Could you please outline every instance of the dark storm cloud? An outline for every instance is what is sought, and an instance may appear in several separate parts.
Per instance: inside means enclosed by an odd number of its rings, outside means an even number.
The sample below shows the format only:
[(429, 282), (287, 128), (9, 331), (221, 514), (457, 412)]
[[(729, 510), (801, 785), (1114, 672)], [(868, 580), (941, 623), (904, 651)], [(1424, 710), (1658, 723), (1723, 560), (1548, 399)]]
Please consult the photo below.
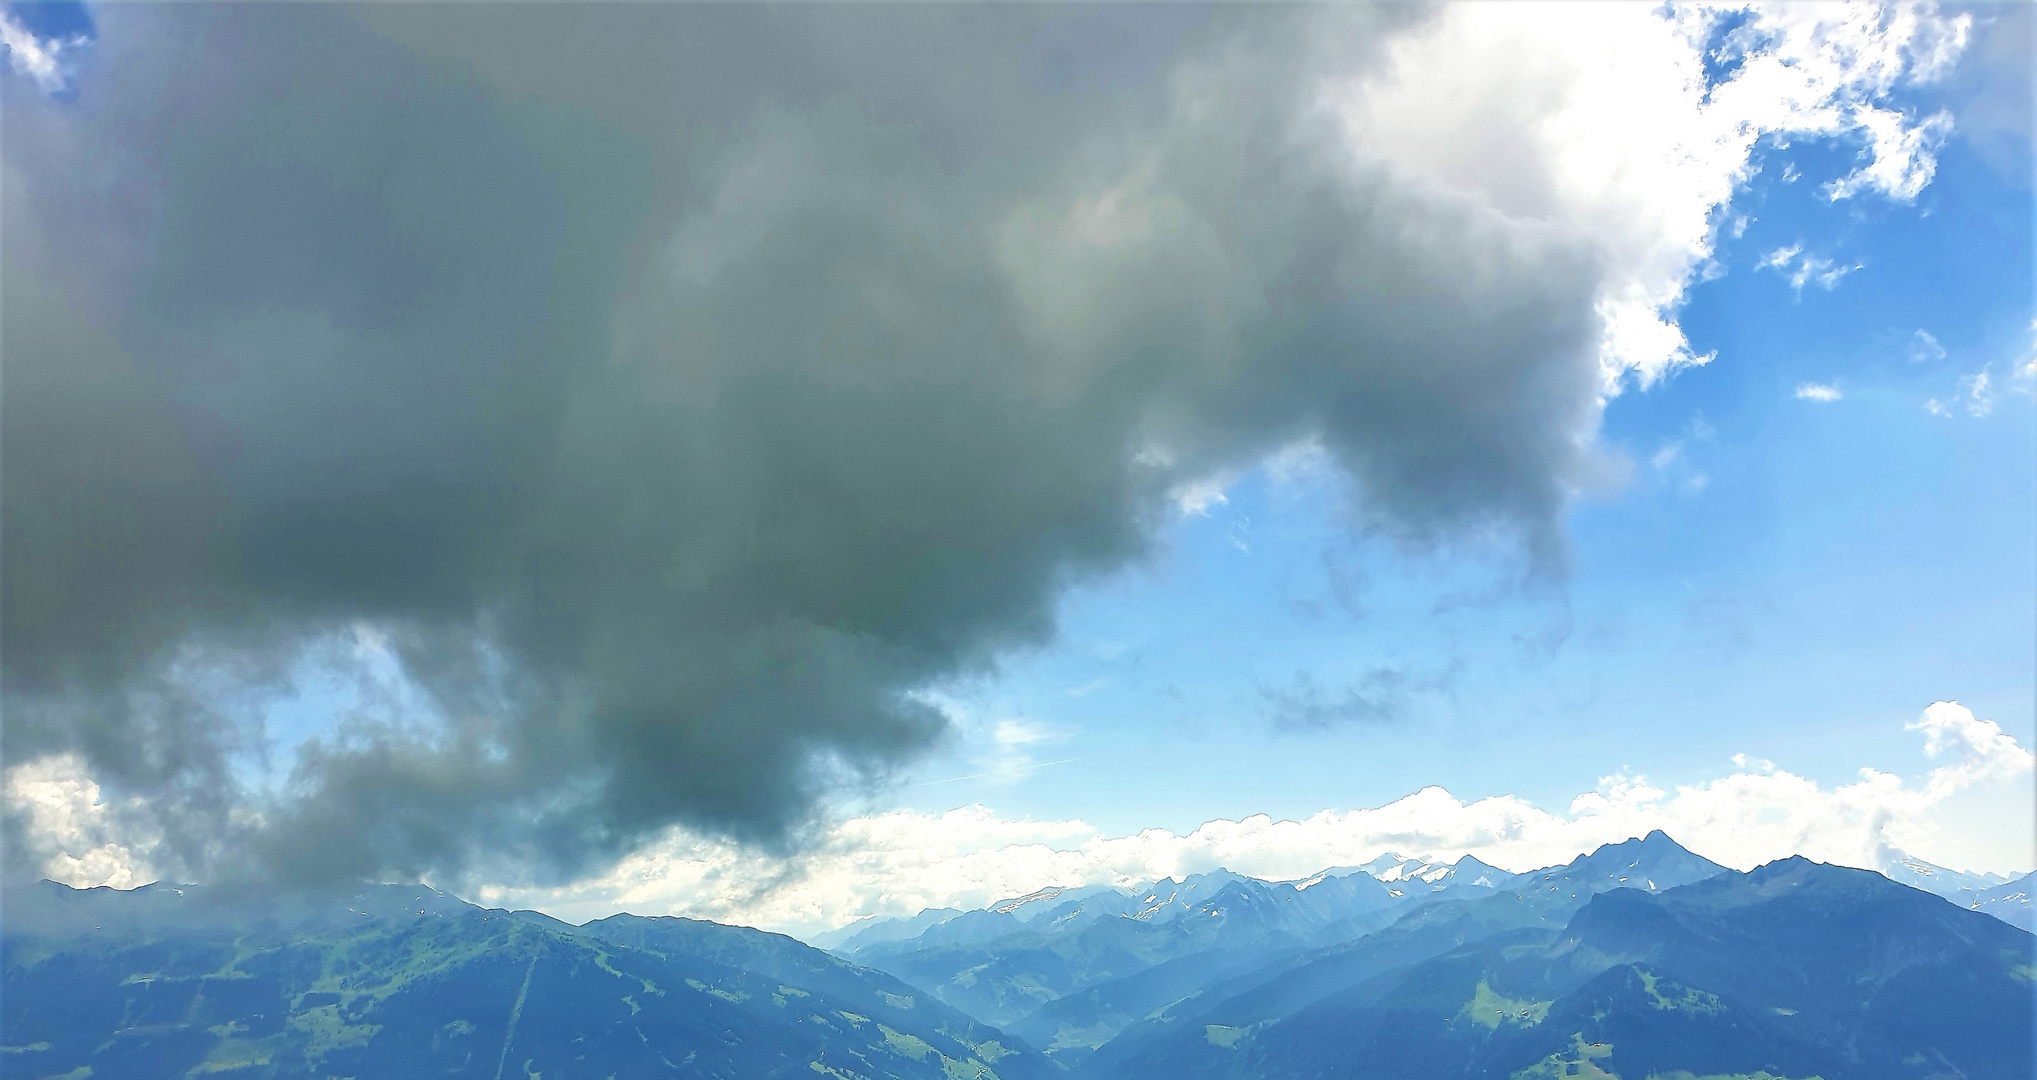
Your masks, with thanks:
[[(77, 752), (110, 790), (143, 797), (171, 868), (193, 875), (253, 868), (294, 877), (453, 872), (486, 857), (569, 872), (675, 821), (769, 842), (786, 836), (830, 783), (881, 774), (939, 738), (945, 721), (911, 691), (991, 665), (1003, 649), (1048, 638), (1059, 590), (1139, 556), (1172, 488), (1301, 438), (1316, 438), (1353, 477), (1364, 524), (1418, 543), (1489, 533), (1518, 539), (1544, 569), (1561, 562), (1559, 519), (1598, 409), (1593, 260), (1586, 246), (1402, 184), (1349, 154), (1316, 102), (1323, 72), (1363, 71), (1386, 34), (1419, 11), (674, 6), (321, 7), (106, 8), (96, 63), (69, 104), (9, 97), (5, 132), (4, 663), (9, 760)], [(425, 704), (355, 717), (307, 744), (285, 788), (255, 791), (232, 763), (261, 748), (260, 707), (355, 633), (383, 642)]]

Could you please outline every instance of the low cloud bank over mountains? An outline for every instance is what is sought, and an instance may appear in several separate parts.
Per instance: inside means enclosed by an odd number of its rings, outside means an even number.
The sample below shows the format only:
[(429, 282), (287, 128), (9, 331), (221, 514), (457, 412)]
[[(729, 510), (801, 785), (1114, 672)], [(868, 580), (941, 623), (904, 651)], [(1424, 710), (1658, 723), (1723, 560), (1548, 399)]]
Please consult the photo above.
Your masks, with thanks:
[[(1304, 880), (1327, 867), (1366, 867), (1390, 883), (1434, 872), (1470, 855), (1499, 872), (1560, 862), (1622, 837), (1668, 829), (1723, 865), (1743, 869), (1794, 854), (1886, 872), (1897, 880), (1944, 895), (1996, 887), (2006, 875), (1959, 874), (1903, 854), (1936, 852), (1946, 839), (1948, 802), (1968, 790), (2014, 790), (2037, 776), (2030, 750), (1955, 702), (1934, 703), (1912, 724), (1937, 766), (1920, 778), (1863, 768), (1853, 783), (1829, 786), (1743, 754), (1725, 777), (1663, 790), (1640, 776), (1615, 774), (1559, 812), (1510, 795), (1466, 801), (1433, 786), (1383, 806), (1277, 821), (1266, 815), (1210, 821), (1184, 834), (1157, 828), (1114, 837), (1081, 820), (1009, 819), (979, 804), (939, 814), (899, 811), (838, 819), (817, 831), (797, 860), (685, 829), (673, 829), (606, 870), (557, 889), (498, 883), (479, 886), (473, 894), (491, 904), (531, 907), (577, 921), (622, 911), (689, 916), (759, 926), (824, 942), (838, 928), (863, 920), (910, 916), (923, 910), (984, 908), (1041, 890), (1113, 889), (1225, 870), (1265, 880)], [(70, 758), (11, 770), (6, 795), (46, 857), (40, 873), (67, 883), (132, 888), (163, 873), (150, 861), (160, 834), (128, 828), (142, 804), (118, 805)], [(1420, 858), (1394, 869), (1379, 861), (1394, 850)], [(2026, 864), (1993, 868), (2026, 873)]]

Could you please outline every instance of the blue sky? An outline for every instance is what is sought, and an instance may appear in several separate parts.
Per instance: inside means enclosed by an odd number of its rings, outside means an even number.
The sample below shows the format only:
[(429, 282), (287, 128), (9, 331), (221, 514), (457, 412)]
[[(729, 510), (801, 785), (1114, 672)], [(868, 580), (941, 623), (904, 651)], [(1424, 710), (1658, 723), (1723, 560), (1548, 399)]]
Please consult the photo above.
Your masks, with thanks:
[(85, 62), (97, 37), (97, 26), (88, 5), (70, 0), (54, 0), (50, 2), (17, 2), (0, 5), (7, 18), (7, 48), (12, 71), (55, 99), (68, 101), (75, 97), (74, 81), (80, 64)]
[(2037, 411), (2027, 7), (1669, 5), (1266, 8), (714, 7), (8, 7), (9, 564), (7, 805), (41, 873), (90, 884), (231, 872), (426, 879), (561, 913), (676, 912), (809, 931), (870, 914), (1213, 868), (1293, 876), (1387, 851), (1526, 869), (1657, 827), (1736, 867), (1792, 853), (1875, 866), (1897, 848), (1950, 866), (2010, 873), (2037, 865)]

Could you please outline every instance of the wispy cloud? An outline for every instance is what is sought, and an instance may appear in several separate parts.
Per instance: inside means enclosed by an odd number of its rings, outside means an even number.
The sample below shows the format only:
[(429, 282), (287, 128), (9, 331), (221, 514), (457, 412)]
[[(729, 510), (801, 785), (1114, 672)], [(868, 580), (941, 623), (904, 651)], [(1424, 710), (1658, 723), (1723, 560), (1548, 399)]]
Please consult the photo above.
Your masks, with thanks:
[(1937, 416), (1950, 417), (1962, 412), (1974, 418), (1985, 418), (1993, 412), (1996, 403), (1997, 393), (1991, 373), (1985, 369), (1960, 378), (1956, 392), (1945, 398), (1931, 398), (1924, 404), (1927, 411)]
[(1113, 680), (1108, 676), (1101, 676), (1078, 685), (1068, 688), (1065, 692), (1069, 697), (1082, 698), (1110, 684)]
[(1935, 152), (1954, 128), (1952, 114), (1943, 111), (1915, 122), (1895, 110), (1876, 107), (1862, 110), (1856, 119), (1875, 151), (1871, 163), (1825, 186), (1823, 192), (1832, 202), (1850, 198), (1866, 191), (1878, 191), (1892, 199), (1905, 202), (1914, 200), (1935, 174)]
[(1824, 403), (1837, 402), (1843, 398), (1843, 390), (1835, 383), (1826, 383), (1806, 382), (1798, 385), (1794, 393), (1795, 399)]
[[(1650, 466), (1662, 481), (1672, 485), (1686, 495), (1696, 495), (1709, 487), (1710, 475), (1691, 461), (1686, 439), (1675, 439), (1664, 442), (1649, 459)], [(1692, 423), (1690, 439), (1703, 442), (1712, 436), (1712, 429), (1700, 419)]]
[(1926, 330), (1918, 329), (1913, 333), (1906, 352), (1908, 360), (1913, 363), (1930, 363), (1946, 359), (1947, 351), (1935, 336)]
[(1388, 666), (1374, 667), (1348, 684), (1326, 686), (1308, 671), (1300, 671), (1286, 684), (1259, 688), (1269, 722), (1277, 729), (1292, 731), (1320, 730), (1347, 724), (1387, 724), (1404, 719), (1420, 698), (1448, 694), (1455, 688), (1462, 664), (1435, 669)]
[(1757, 263), (1757, 268), (1773, 270), (1784, 277), (1799, 295), (1806, 285), (1814, 285), (1831, 292), (1844, 277), (1865, 266), (1859, 263), (1848, 265), (1836, 263), (1831, 259), (1806, 253), (1800, 243), (1775, 249)]
[(996, 720), (989, 726), (986, 752), (979, 757), (979, 771), (966, 779), (982, 779), (998, 784), (1015, 783), (1041, 768), (1073, 760), (1064, 758), (1048, 761), (1038, 760), (1040, 749), (1065, 743), (1071, 734), (1062, 727), (1023, 717), (1007, 717)]
[[(2037, 320), (2030, 327), (2031, 337), (2022, 350), (2003, 361), (1994, 362), (1961, 377), (1950, 394), (1926, 400), (1924, 407), (1931, 414), (1948, 418), (1963, 414), (1976, 419), (1990, 416), (2003, 395), (2037, 396)], [(1998, 379), (1996, 372), (2005, 368), (2007, 373)]]

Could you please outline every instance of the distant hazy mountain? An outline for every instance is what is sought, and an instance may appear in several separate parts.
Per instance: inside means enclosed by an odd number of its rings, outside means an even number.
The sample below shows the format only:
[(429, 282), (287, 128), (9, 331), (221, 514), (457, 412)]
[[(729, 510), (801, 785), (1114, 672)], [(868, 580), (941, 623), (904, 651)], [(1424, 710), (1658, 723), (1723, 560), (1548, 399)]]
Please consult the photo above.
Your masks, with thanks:
[[(1125, 1032), (1075, 1071), (1085, 1080), (1157, 1076), (1173, 1080), (1300, 1080), (1304, 1078), (1557, 1078), (1821, 1077), (1825, 1080), (1920, 1080), (1927, 1077), (2018, 1080), (2031, 1076), (2031, 938), (2026, 932), (1867, 872), (1790, 859), (1743, 874), (1726, 872), (1680, 888), (1587, 890), (1574, 902), (1564, 888), (1525, 889), (1478, 902), (1428, 905), (1383, 932), (1247, 977)], [(1573, 872), (1570, 883), (1598, 878)]]
[[(843, 1080), (1265, 1080), (1504, 1078), (1508, 1080), (2029, 1080), (2033, 955), (2028, 879), (1956, 891), (1951, 901), (1876, 874), (1790, 859), (1740, 874), (1709, 863), (1658, 831), (1547, 869), (1512, 876), (1471, 858), (1447, 865), (1394, 856), (1280, 883), (1219, 871), (1137, 888), (1043, 889), (974, 911), (940, 910), (850, 927), (832, 955), (783, 936), (689, 920), (621, 915), (575, 927), (536, 913), (485, 910), (425, 888), (377, 886), (334, 897), (256, 896), (187, 887), (75, 890), (50, 883), (7, 893), (0, 933), (0, 1078), (367, 1077), (828, 1077)], [(1903, 865), (1941, 887), (1961, 877), (1912, 859)]]
[(1323, 880), (1363, 873), (1387, 885), (1395, 897), (1440, 892), (1456, 887), (1497, 888), (1517, 875), (1492, 867), (1471, 856), (1465, 856), (1453, 864), (1414, 859), (1388, 853), (1360, 866), (1332, 868), (1295, 883), (1297, 888), (1305, 889)]
[[(1455, 864), (1429, 862), (1388, 854), (1362, 866), (1330, 868), (1305, 879), (1270, 883), (1221, 869), (1181, 880), (1165, 879), (1145, 886), (1118, 888), (1099, 886), (1073, 888), (1047, 887), (970, 913), (950, 908), (925, 910), (911, 917), (864, 920), (812, 939), (814, 943), (850, 958), (866, 952), (895, 952), (924, 945), (991, 940), (1050, 914), (1055, 923), (1082, 923), (1101, 917), (1122, 917), (1161, 925), (1191, 911), (1224, 887), (1240, 882), (1249, 888), (1265, 885), (1285, 886), (1299, 893), (1333, 880), (1358, 876), (1387, 886), (1381, 891), (1364, 884), (1367, 896), (1390, 900), (1421, 898), (1458, 889), (1493, 889), (1516, 877), (1467, 855)], [(1349, 894), (1354, 887), (1348, 884), (1322, 893), (1315, 899), (1324, 904), (1332, 894)]]
[(74, 890), (48, 882), (6, 896), (0, 1005), (0, 1076), (151, 1080), (217, 1074), (232, 1077), (799, 1077), (1041, 1080), (1057, 1071), (1040, 1054), (895, 980), (779, 935), (684, 920), (618, 916), (578, 929), (537, 914), (484, 910), (423, 888), (379, 886), (328, 899), (230, 897), (205, 889)]
[(837, 950), (856, 961), (892, 973), (943, 1001), (1026, 1039), (1062, 1063), (1074, 1063), (1159, 1009), (1283, 957), (1353, 939), (1385, 927), (1419, 904), (1492, 895), (1516, 877), (1469, 857), (1450, 865), (1388, 856), (1363, 866), (1331, 869), (1299, 881), (1269, 882), (1221, 870), (1133, 889), (1045, 890), (973, 912), (944, 917), (907, 938), (897, 932), (898, 923), (879, 924), (844, 942)]
[[(1958, 906), (1871, 873), (1788, 860), (1743, 876), (1693, 854), (1659, 831), (1541, 870), (1512, 875), (1471, 858), (1447, 865), (1393, 855), (1283, 883), (1219, 872), (1133, 889), (1043, 890), (977, 911), (866, 929), (842, 950), (1038, 1047), (1082, 1080), (1287, 1080), (1305, 1077), (1647, 1077), (1839, 1078), (2029, 1076), (2030, 939), (1998, 918), (2028, 917), (2028, 881), (1965, 894)], [(1941, 886), (1971, 879), (1913, 860), (1902, 865)], [(1972, 1017), (1941, 1008), (1954, 991), (1984, 997)], [(1784, 964), (1769, 983), (1748, 969)], [(1985, 1017), (1985, 1034), (1965, 1021)]]
[(2006, 883), (2008, 879), (2001, 874), (1962, 872), (1940, 867), (1916, 857), (1895, 853), (1883, 868), (1884, 875), (1899, 883), (1950, 898), (1964, 891), (1983, 891)]
[(1294, 952), (1205, 987), (1144, 1017), (1098, 1049), (1091, 1075), (1106, 1076), (1113, 1067), (1159, 1069), (1151, 1075), (1177, 1075), (1164, 1070), (1194, 1070), (1207, 1052), (1206, 1029), (1245, 1030), (1291, 1013), (1329, 995), (1346, 991), (1392, 970), (1470, 943), (1511, 932), (1556, 929), (1596, 893), (1652, 882), (1659, 887), (1682, 885), (1728, 871), (1691, 853), (1658, 831), (1645, 838), (1602, 847), (1563, 866), (1510, 877), (1505, 888), (1442, 894), (1399, 910), (1399, 918), (1381, 930), (1321, 948)]
[(1644, 837), (1604, 846), (1563, 866), (1521, 874), (1511, 879), (1503, 890), (1518, 893), (1567, 893), (1574, 898), (1611, 889), (1628, 888), (1656, 892), (1700, 881), (1725, 872), (1726, 868), (1686, 850), (1660, 830), (1653, 830)]
[(2033, 915), (2031, 898), (2033, 890), (2037, 890), (2037, 874), (2030, 874), (2009, 882), (1982, 889), (1964, 889), (1947, 898), (1963, 907), (1988, 914), (2028, 931), (2037, 931), (2037, 915)]
[(879, 942), (901, 940), (916, 936), (930, 926), (962, 914), (963, 910), (954, 908), (924, 909), (914, 916), (903, 918), (875, 918), (863, 919), (834, 931), (814, 936), (811, 943), (818, 947), (839, 951), (852, 951), (854, 947), (865, 946)]

